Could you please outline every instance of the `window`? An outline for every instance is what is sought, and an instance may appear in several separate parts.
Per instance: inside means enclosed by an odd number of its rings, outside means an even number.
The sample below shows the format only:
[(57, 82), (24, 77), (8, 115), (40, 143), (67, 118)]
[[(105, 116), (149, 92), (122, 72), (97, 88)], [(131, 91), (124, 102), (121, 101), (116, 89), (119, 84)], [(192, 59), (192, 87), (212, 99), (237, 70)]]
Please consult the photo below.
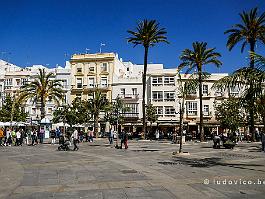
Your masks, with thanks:
[(12, 86), (12, 78), (8, 79), (5, 80), (5, 85), (8, 86)]
[(121, 88), (120, 91), (121, 89), (121, 95), (125, 95), (125, 88)]
[(175, 85), (175, 78), (173, 77), (164, 77), (164, 84), (167, 85)]
[(196, 116), (197, 114), (197, 102), (192, 101), (188, 101), (187, 104), (187, 115), (192, 115)]
[(36, 108), (32, 108), (31, 114), (34, 115), (36, 114)]
[(81, 98), (81, 94), (76, 94), (76, 98), (82, 99)]
[(63, 95), (62, 102), (65, 103), (66, 103), (67, 99), (66, 95)]
[(82, 68), (77, 68), (77, 73), (82, 73)]
[(220, 96), (224, 95), (224, 90), (221, 88), (217, 88), (217, 90), (215, 92), (215, 96)]
[(175, 92), (173, 91), (166, 91), (168, 92), (164, 92), (164, 100), (167, 101), (175, 101)]
[(133, 95), (137, 95), (137, 88), (132, 88), (132, 93)]
[(156, 110), (156, 114), (161, 116), (162, 114), (163, 116), (163, 107), (161, 106), (157, 106), (159, 107), (154, 107)]
[(209, 114), (209, 105), (203, 105), (203, 115), (204, 115), (208, 116)]
[(61, 83), (64, 89), (65, 88), (67, 87), (67, 80), (66, 79), (62, 79), (61, 82)]
[(101, 72), (103, 72), (107, 71), (107, 63), (102, 63), (101, 68)]
[(138, 104), (126, 104), (126, 107), (130, 108), (129, 109), (129, 111), (127, 112), (134, 113), (138, 113)]
[(152, 94), (153, 101), (163, 101), (163, 92), (161, 91), (153, 91)]
[(170, 106), (171, 107), (165, 107), (165, 115), (168, 116), (175, 116), (175, 108)]
[(197, 93), (196, 89), (192, 89), (188, 91), (188, 94), (191, 95), (196, 95)]
[(230, 94), (235, 95), (233, 96), (238, 96), (240, 88), (239, 90), (239, 86), (233, 86), (235, 87), (231, 87), (230, 90)]
[(77, 82), (77, 88), (82, 88), (82, 78), (77, 78), (76, 84)]
[(89, 78), (88, 81), (88, 86), (91, 88), (95, 87), (95, 79), (93, 78)]
[(52, 113), (52, 108), (48, 108), (48, 112), (47, 110), (48, 114), (50, 114)]
[(89, 72), (95, 72), (95, 67), (94, 66), (90, 66), (89, 68)]
[(163, 85), (162, 78), (163, 77), (152, 77), (152, 85), (155, 86), (162, 86)]
[(107, 81), (107, 77), (101, 77), (101, 87), (107, 87), (108, 86)]
[(27, 79), (26, 78), (22, 78), (22, 85), (25, 85), (27, 83)]
[(208, 85), (203, 85), (202, 93), (204, 96), (208, 96)]
[(19, 86), (20, 86), (20, 81), (21, 83), (20, 79), (16, 79), (16, 85)]

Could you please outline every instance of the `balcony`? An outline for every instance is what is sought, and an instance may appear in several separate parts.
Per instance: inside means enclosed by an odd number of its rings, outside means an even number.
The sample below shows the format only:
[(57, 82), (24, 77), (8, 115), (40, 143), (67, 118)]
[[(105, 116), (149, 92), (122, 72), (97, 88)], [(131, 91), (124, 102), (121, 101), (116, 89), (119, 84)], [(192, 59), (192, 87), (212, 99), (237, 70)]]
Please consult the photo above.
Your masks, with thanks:
[(139, 117), (139, 113), (122, 113), (121, 115), (123, 116), (125, 120), (132, 119), (138, 119)]
[(138, 100), (139, 98), (139, 94), (119, 94), (118, 97), (125, 100)]

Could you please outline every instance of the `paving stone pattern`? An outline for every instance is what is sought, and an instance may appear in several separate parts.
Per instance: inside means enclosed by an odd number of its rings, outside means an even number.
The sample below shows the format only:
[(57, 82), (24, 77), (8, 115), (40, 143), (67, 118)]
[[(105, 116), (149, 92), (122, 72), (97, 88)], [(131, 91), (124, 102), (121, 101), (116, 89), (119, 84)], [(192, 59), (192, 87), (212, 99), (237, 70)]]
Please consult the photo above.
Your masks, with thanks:
[[(80, 151), (56, 151), (58, 145), (45, 144), (36, 146), (0, 147), (0, 199), (44, 199), (48, 198), (77, 199), (85, 198), (98, 199), (147, 199), (200, 198), (265, 198), (265, 153), (260, 151), (260, 143), (240, 143), (234, 150), (216, 149), (211, 148), (212, 143), (186, 143), (183, 147), (184, 151), (188, 151), (191, 155), (180, 155), (172, 156), (172, 152), (177, 150), (179, 146), (166, 141), (161, 142), (155, 141), (130, 141), (128, 150), (115, 149), (112, 145), (107, 144), (107, 139), (99, 139), (92, 143), (80, 143)], [(256, 184), (239, 184), (240, 179), (254, 182)], [(219, 182), (238, 181), (238, 184), (215, 184)], [(262, 180), (262, 184), (258, 184), (257, 179)], [(206, 178), (209, 182), (205, 183)]]

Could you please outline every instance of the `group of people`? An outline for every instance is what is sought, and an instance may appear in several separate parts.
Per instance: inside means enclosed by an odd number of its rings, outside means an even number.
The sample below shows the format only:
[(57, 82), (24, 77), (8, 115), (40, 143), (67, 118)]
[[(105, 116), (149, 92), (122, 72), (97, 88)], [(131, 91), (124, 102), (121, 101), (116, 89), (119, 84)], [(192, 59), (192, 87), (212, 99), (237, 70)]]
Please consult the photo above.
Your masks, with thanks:
[[(29, 129), (25, 130), (22, 128), (0, 128), (0, 145), (3, 146), (22, 146), (22, 144), (31, 145), (35, 145), (39, 143), (43, 143), (44, 135), (45, 133), (44, 128), (40, 128), (39, 132), (35, 129)], [(31, 144), (30, 142), (31, 139)]]

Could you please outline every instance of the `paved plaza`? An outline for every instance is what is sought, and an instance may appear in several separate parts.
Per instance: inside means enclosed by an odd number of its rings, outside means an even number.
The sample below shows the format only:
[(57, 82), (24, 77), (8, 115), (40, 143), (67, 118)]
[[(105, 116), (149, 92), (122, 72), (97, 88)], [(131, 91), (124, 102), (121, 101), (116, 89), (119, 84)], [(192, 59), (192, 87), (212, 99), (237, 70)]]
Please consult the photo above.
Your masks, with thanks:
[(179, 145), (173, 144), (167, 141), (129, 141), (129, 149), (116, 149), (107, 143), (107, 139), (99, 139), (92, 143), (81, 143), (79, 151), (57, 151), (58, 145), (45, 144), (34, 146), (10, 147), (0, 147), (0, 198), (15, 199), (45, 199), (49, 198), (72, 199), (90, 198), (95, 199), (144, 199), (203, 198), (265, 198), (265, 153), (261, 152), (259, 143), (239, 143), (234, 150), (226, 149), (212, 149), (212, 143), (186, 143), (183, 148), (191, 155), (172, 155), (172, 152), (178, 149)]

